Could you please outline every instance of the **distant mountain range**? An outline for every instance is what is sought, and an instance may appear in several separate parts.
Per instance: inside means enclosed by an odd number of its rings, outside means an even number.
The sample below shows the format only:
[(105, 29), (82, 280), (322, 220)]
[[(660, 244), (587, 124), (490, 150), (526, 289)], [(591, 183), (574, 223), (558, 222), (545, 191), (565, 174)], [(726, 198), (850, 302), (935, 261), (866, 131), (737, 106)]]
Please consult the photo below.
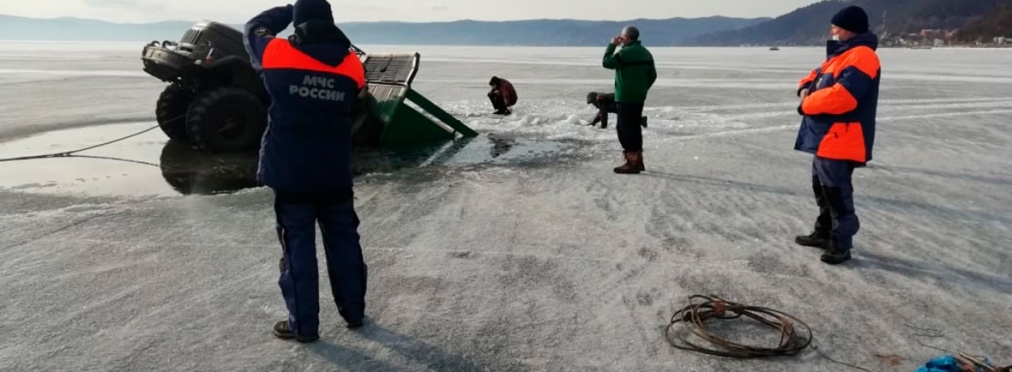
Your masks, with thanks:
[[(771, 20), (748, 27), (698, 36), (684, 43), (686, 45), (711, 46), (762, 45), (816, 45), (824, 43), (829, 31), (831, 16), (847, 5), (859, 5), (868, 13), (872, 28), (880, 34), (905, 35), (927, 29), (959, 30), (965, 27), (972, 27), (961, 35), (957, 32), (957, 40), (977, 38), (988, 39), (1009, 29), (1009, 11), (1012, 7), (1012, 0), (826, 0), (800, 8)], [(997, 33), (989, 36), (984, 33)]]
[(4, 40), (51, 41), (133, 41), (178, 40), (193, 23), (175, 21), (141, 24), (121, 24), (89, 19), (69, 18), (42, 19), (0, 15), (0, 39)]
[[(539, 46), (598, 46), (606, 43), (626, 25), (633, 24), (640, 28), (644, 40), (655, 46), (674, 45), (704, 34), (747, 27), (769, 20), (766, 18), (745, 19), (740, 18), (711, 17), (694, 19), (678, 18), (659, 20), (642, 19), (623, 21), (540, 20), (495, 22), (479, 21), (464, 21), (428, 23), (381, 22), (371, 23), (345, 23), (339, 25), (356, 44), (496, 45)], [(78, 18), (37, 19), (0, 15), (0, 39), (13, 40), (108, 41), (131, 41), (176, 40), (194, 23), (177, 21), (143, 24), (125, 24)]]
[(436, 23), (409, 23), (391, 22), (369, 23), (350, 23), (340, 25), (350, 38), (361, 44), (382, 44), (391, 42), (401, 44), (480, 45), (565, 46), (599, 46), (605, 44), (626, 25), (635, 25), (640, 31), (645, 43), (655, 46), (668, 46), (677, 45), (695, 37), (714, 32), (739, 29), (764, 22), (770, 18), (747, 19), (720, 17), (690, 19), (678, 18), (659, 20), (640, 19), (624, 21), (540, 20), (497, 22), (463, 21)]
[[(467, 20), (450, 22), (417, 23), (395, 22), (345, 23), (339, 25), (356, 44), (540, 46), (598, 46), (604, 44), (625, 25), (633, 24), (640, 28), (646, 45), (658, 46), (823, 45), (828, 34), (830, 19), (839, 10), (848, 5), (859, 5), (868, 12), (873, 29), (881, 35), (893, 35), (891, 40), (927, 29), (959, 30), (952, 41), (970, 42), (980, 40), (988, 43), (996, 36), (1012, 36), (1012, 0), (823, 0), (775, 18), (741, 18), (713, 17), (703, 18), (641, 19), (622, 21), (538, 20), (492, 22)], [(175, 21), (146, 24), (123, 24), (76, 18), (38, 19), (0, 15), (0, 39), (85, 41), (90, 40), (125, 41), (177, 40), (192, 23)]]

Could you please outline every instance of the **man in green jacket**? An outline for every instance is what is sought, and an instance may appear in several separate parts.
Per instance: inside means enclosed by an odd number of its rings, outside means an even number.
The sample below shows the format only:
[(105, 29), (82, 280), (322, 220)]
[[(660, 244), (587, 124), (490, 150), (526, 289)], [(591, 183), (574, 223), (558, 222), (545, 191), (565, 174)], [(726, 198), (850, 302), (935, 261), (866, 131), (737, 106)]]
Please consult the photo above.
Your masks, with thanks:
[[(649, 90), (656, 80), (657, 76), (652, 55), (640, 42), (638, 29), (631, 26), (623, 28), (621, 36), (615, 36), (607, 48), (603, 60), (603, 67), (616, 71), (615, 84), (615, 99), (618, 105), (618, 115), (617, 129), (619, 140), (624, 150), (626, 163), (614, 169), (617, 174), (636, 174), (645, 170), (642, 154), (642, 130), (640, 125), (645, 101)], [(621, 45), (623, 46), (616, 54), (616, 48)]]

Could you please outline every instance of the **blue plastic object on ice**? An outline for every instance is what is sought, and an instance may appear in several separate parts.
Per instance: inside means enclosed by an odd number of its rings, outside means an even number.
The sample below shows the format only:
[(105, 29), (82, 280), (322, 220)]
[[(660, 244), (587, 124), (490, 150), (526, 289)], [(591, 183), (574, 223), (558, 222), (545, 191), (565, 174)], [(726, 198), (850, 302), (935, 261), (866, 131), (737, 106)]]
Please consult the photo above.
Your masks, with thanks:
[(956, 359), (951, 355), (937, 358), (930, 361), (925, 365), (919, 368), (916, 372), (961, 372), (961, 369)]
[[(932, 360), (925, 365), (919, 368), (916, 372), (961, 372), (965, 371), (955, 357), (950, 355), (946, 355)], [(980, 372), (986, 372), (982, 367), (973, 367), (973, 371)], [(990, 365), (992, 365), (989, 359), (984, 358), (983, 363)]]

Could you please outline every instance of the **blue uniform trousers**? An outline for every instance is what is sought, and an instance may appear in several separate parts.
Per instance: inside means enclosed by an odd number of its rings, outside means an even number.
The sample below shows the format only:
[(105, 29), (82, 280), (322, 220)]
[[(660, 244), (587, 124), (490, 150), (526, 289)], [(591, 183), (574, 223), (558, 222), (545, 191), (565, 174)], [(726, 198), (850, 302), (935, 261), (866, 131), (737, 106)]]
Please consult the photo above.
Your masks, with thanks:
[(833, 241), (835, 249), (842, 251), (851, 249), (853, 245), (853, 236), (859, 231), (859, 221), (856, 215), (853, 200), (852, 176), (856, 163), (849, 161), (828, 159), (815, 156), (813, 163), (812, 183), (816, 201), (820, 211), (815, 226), (816, 233), (821, 237), (828, 238)]
[(349, 323), (360, 321), (364, 315), (367, 274), (367, 266), (364, 262), (357, 229), (359, 222), (352, 200), (343, 195), (291, 194), (275, 192), (275, 205), (278, 236), (282, 246), (283, 256), (281, 260), (279, 284), (288, 310), (291, 329), (300, 336), (317, 336), (319, 326), (319, 280), (315, 242), (315, 223), (319, 224), (322, 236), (332, 293), (340, 314)]

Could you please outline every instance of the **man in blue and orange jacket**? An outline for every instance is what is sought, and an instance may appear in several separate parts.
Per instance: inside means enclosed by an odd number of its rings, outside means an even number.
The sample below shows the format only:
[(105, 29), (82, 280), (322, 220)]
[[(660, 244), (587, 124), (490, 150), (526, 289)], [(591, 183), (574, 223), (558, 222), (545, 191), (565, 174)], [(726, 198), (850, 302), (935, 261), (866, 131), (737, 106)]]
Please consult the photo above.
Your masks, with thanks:
[[(260, 74), (271, 98), (268, 129), (263, 136), (257, 180), (274, 190), (277, 230), (283, 253), (279, 283), (289, 314), (288, 319), (274, 324), (273, 333), (280, 338), (308, 342), (318, 340), (319, 316), (318, 274), (315, 243), (315, 222), (320, 225), (333, 295), (340, 314), (351, 328), (362, 325), (364, 315), (367, 269), (362, 254), (357, 230), (359, 221), (353, 206), (352, 175), (350, 161), (352, 141), (352, 109), (365, 87), (364, 67), (356, 54), (350, 51), (350, 41), (334, 23), (330, 5), (326, 0), (299, 0), (293, 5), (273, 8), (260, 14), (246, 24), (244, 40), (254, 67)], [(295, 34), (288, 39), (273, 37), (294, 22)]]
[(820, 260), (829, 264), (839, 264), (851, 259), (852, 239), (859, 229), (859, 222), (853, 203), (852, 173), (856, 167), (861, 167), (872, 160), (872, 149), (875, 137), (875, 124), (881, 68), (877, 53), (878, 37), (869, 31), (868, 17), (861, 8), (849, 5), (832, 18), (831, 34), (837, 39), (828, 43), (827, 60), (807, 77), (801, 80), (798, 91), (801, 101), (798, 112), (804, 116), (794, 149), (814, 154), (812, 183), (816, 201), (820, 211), (813, 234), (795, 237), (798, 244), (826, 249)]

